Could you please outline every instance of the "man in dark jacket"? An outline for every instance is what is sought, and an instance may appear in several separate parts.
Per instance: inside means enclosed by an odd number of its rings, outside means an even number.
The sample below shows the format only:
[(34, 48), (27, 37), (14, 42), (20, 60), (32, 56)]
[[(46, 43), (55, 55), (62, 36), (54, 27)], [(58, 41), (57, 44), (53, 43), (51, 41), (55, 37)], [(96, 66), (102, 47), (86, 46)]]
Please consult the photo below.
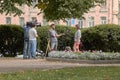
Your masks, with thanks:
[(23, 59), (27, 59), (28, 58), (28, 54), (29, 42), (29, 30), (31, 27), (31, 22), (27, 22), (25, 26), (23, 26), (24, 38), (24, 42), (23, 55)]

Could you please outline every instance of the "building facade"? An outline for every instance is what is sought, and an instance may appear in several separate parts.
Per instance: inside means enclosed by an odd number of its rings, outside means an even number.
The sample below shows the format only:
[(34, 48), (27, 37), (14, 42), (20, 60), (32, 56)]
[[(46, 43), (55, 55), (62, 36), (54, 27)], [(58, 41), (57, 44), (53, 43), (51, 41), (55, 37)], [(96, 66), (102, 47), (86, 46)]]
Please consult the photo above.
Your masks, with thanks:
[[(79, 19), (75, 20), (75, 24), (79, 24), (81, 28), (88, 27), (90, 27), (101, 24), (120, 24), (120, 0), (105, 0), (105, 3), (102, 4), (98, 6), (96, 6), (90, 9), (89, 12), (84, 14), (84, 18), (86, 19)], [(71, 25), (70, 23), (69, 25)]]
[[(65, 25), (74, 26), (75, 24), (79, 24), (81, 28), (95, 26), (95, 25), (104, 24), (120, 24), (120, 0), (105, 0), (105, 3), (104, 3), (99, 6), (95, 6), (95, 7), (90, 9), (89, 12), (84, 14), (85, 19), (66, 19), (67, 23), (66, 23), (62, 21), (57, 21), (54, 23), (58, 24), (62, 24)], [(0, 24), (12, 24), (23, 25), (28, 21), (35, 21), (39, 22), (43, 25), (47, 25), (48, 24), (44, 18), (43, 20), (43, 14), (37, 15), (39, 12), (39, 11), (36, 7), (36, 9), (32, 7), (29, 7), (25, 5), (24, 5), (20, 7), (23, 11), (24, 13), (23, 15), (14, 17), (12, 14), (7, 15), (3, 14), (0, 14)]]
[(120, 22), (119, 17), (119, 11), (120, 5), (119, 7), (120, 3), (119, 2), (120, 0), (105, 0), (105, 3), (104, 3), (99, 6), (97, 6), (93, 8), (91, 8), (89, 12), (84, 15), (85, 19), (85, 21), (84, 19), (82, 25), (83, 23), (83, 27), (88, 27), (97, 25), (102, 24), (119, 24), (120, 23), (119, 20)]
[(33, 6), (29, 7), (27, 5), (23, 5), (20, 7), (19, 8), (25, 13), (20, 16), (15, 16), (11, 14), (6, 15), (4, 14), (0, 14), (0, 19), (1, 17), (0, 22), (0, 24), (12, 24), (23, 25), (28, 21), (33, 21), (42, 22), (43, 18), (43, 16), (42, 18), (43, 14), (38, 15), (39, 11), (40, 12), (37, 8), (33, 8)]

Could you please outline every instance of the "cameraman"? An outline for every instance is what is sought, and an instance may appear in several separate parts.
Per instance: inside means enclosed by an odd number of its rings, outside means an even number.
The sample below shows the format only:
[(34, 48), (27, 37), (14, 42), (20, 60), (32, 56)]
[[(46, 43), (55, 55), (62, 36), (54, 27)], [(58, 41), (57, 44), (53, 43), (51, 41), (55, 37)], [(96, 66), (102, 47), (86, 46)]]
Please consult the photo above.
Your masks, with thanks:
[(28, 52), (29, 40), (29, 30), (31, 27), (31, 22), (27, 22), (26, 25), (23, 26), (24, 39), (24, 43), (23, 54), (23, 59), (27, 59), (28, 57)]

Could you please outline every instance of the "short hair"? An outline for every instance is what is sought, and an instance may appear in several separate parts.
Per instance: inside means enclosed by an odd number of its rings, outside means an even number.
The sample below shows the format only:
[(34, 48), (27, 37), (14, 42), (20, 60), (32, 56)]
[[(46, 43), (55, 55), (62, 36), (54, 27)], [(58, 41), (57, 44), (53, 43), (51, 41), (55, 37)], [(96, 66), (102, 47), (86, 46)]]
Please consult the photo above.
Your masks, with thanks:
[(35, 27), (36, 25), (35, 21), (34, 23), (33, 21), (31, 27)]
[(80, 26), (77, 24), (74, 26), (79, 29), (80, 29)]
[(33, 22), (27, 22), (26, 25), (28, 27), (35, 27), (35, 23)]
[(31, 22), (26, 22), (26, 26), (31, 26)]
[(55, 24), (51, 24), (50, 27), (56, 26), (55, 25)]

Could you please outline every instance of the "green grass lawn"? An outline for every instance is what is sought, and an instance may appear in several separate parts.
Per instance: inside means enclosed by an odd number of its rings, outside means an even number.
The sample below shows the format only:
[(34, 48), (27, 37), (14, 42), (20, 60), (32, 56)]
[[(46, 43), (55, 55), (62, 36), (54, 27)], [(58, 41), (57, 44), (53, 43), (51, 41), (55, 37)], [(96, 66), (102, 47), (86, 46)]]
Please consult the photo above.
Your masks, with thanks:
[(0, 80), (120, 80), (120, 67), (78, 67), (76, 68), (66, 68), (62, 69), (48, 70), (40, 70), (28, 71), (24, 71), (13, 73), (4, 74), (0, 74)]

